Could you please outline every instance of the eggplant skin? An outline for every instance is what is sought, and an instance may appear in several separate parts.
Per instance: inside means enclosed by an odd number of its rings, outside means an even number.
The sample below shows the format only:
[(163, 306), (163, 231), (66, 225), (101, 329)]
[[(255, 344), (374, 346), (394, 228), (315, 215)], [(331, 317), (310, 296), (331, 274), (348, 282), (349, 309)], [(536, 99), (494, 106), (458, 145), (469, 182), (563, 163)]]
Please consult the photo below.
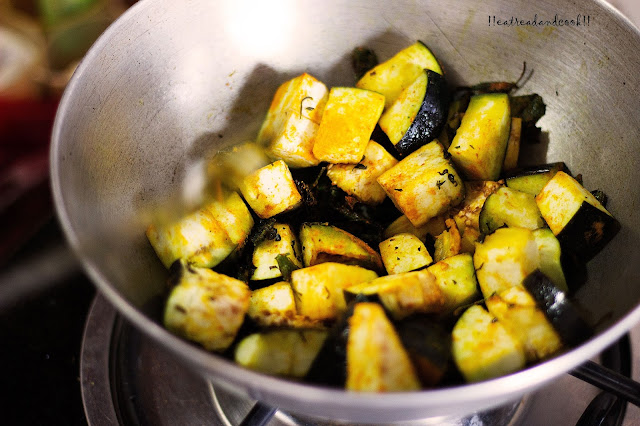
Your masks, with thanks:
[(543, 311), (555, 329), (565, 345), (569, 347), (574, 347), (582, 343), (588, 339), (593, 335), (593, 330), (582, 317), (580, 313), (573, 303), (569, 300), (566, 294), (556, 287), (549, 277), (548, 277), (539, 270), (536, 270), (523, 280), (523, 285), (535, 299), (537, 304)]
[(451, 334), (444, 329), (442, 325), (425, 315), (414, 315), (395, 324), (396, 330), (416, 369), (419, 379), (423, 385), (428, 387), (437, 385), (442, 379), (446, 372), (451, 358)]
[(546, 184), (559, 170), (571, 175), (570, 171), (564, 162), (558, 162), (541, 165), (519, 168), (507, 171), (505, 174), (505, 185), (514, 189), (534, 195), (538, 194)]
[(335, 324), (331, 327), (322, 347), (312, 363), (304, 380), (311, 383), (344, 388), (347, 373), (346, 368), (346, 349), (349, 333), (349, 320), (353, 314), (355, 305), (368, 300), (365, 296), (358, 294), (349, 303), (345, 311), (338, 319)]
[(621, 230), (621, 225), (619, 221), (585, 201), (576, 213), (556, 237), (561, 244), (562, 248), (573, 252), (586, 261), (590, 260), (604, 248), (617, 234)]
[(405, 134), (395, 147), (401, 156), (406, 156), (437, 137), (442, 131), (447, 119), (449, 104), (449, 97), (448, 88), (444, 76), (430, 70), (426, 70), (428, 81), (425, 96), (417, 115)]

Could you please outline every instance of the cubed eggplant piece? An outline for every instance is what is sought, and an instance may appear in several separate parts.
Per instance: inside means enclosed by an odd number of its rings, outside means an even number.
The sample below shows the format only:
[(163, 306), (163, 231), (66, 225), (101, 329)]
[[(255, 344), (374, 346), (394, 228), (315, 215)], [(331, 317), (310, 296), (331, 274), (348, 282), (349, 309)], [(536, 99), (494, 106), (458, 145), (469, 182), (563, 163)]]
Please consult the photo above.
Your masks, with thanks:
[(364, 158), (357, 164), (332, 164), (328, 166), (327, 175), (333, 183), (348, 194), (353, 196), (361, 202), (370, 205), (378, 205), (384, 201), (386, 194), (381, 186), (377, 183), (377, 178), (383, 173), (399, 162), (379, 144), (372, 139), (368, 144), (364, 153)]
[(302, 262), (301, 249), (299, 241), (289, 225), (280, 223), (275, 223), (274, 227), (277, 233), (275, 239), (266, 239), (257, 245), (253, 253), (252, 261), (255, 268), (251, 280), (262, 280), (282, 277), (282, 273), (280, 270), (277, 259), (277, 255), (286, 255), (293, 264), (299, 268), (303, 267)]
[(301, 378), (307, 374), (312, 363), (319, 352), (328, 334), (326, 330), (286, 330), (282, 329), (253, 334), (240, 341), (235, 351), (235, 361), (240, 365), (253, 370), (268, 374), (288, 377)]
[(432, 265), (427, 268), (436, 278), (436, 282), (444, 294), (445, 300), (444, 312), (450, 312), (459, 307), (467, 305), (480, 298), (476, 276), (472, 256), (466, 252), (455, 256), (449, 257)]
[(433, 260), (422, 241), (414, 235), (409, 233), (403, 233), (394, 236), (381, 242), (379, 246), (381, 256), (386, 270), (388, 274), (396, 274), (415, 270), (431, 264)]
[(604, 248), (615, 236), (619, 232), (621, 225), (600, 203), (597, 199), (576, 180), (560, 170), (544, 187), (536, 197), (536, 201), (543, 217), (563, 248), (575, 253), (586, 261), (592, 258)]
[(177, 260), (182, 260), (199, 267), (213, 267), (217, 265), (233, 252), (237, 246), (230, 238), (223, 224), (219, 222), (206, 207), (202, 208), (171, 224), (151, 225), (147, 228), (146, 234), (148, 239), (162, 263), (168, 268)]
[(447, 211), (464, 200), (464, 186), (460, 177), (450, 161), (445, 157), (443, 147), (435, 140), (425, 145), (405, 158), (378, 178), (380, 184), (399, 210), (403, 212), (415, 228), (425, 224), (431, 219)]
[(296, 270), (291, 274), (291, 284), (296, 302), (296, 308), (299, 315), (305, 316), (312, 320), (323, 321), (335, 321), (346, 308), (346, 303), (343, 290), (351, 286), (372, 280), (378, 277), (376, 273), (358, 266), (329, 262), (320, 264)]
[(302, 203), (302, 198), (293, 180), (290, 170), (284, 161), (279, 160), (259, 169), (244, 178), (240, 186), (242, 194), (247, 202), (256, 214), (263, 219), (272, 217), (276, 215), (299, 207)]
[(479, 220), (480, 232), (486, 235), (492, 233), (497, 229), (504, 226), (511, 227), (519, 227), (534, 230), (543, 227), (545, 224), (537, 205), (533, 195), (506, 187), (501, 187), (487, 198), (480, 213)]
[(409, 356), (392, 324), (386, 316), (381, 306), (375, 303), (357, 303), (354, 308), (354, 313), (349, 319), (349, 334), (347, 342), (347, 376), (345, 388), (350, 391), (371, 392), (393, 392), (419, 390), (421, 385)]
[(509, 374), (521, 370), (525, 365), (525, 354), (520, 342), (509, 334), (502, 323), (480, 306), (475, 305), (467, 309), (455, 324), (452, 334), (452, 355), (457, 366), (467, 382), (475, 382), (489, 379)]
[(454, 163), (469, 180), (496, 180), (500, 175), (504, 161), (510, 132), (511, 118), (509, 104), (509, 98), (507, 94), (486, 94), (473, 96), (465, 113), (456, 134), (448, 150)]
[(496, 317), (509, 333), (520, 342), (524, 350), (527, 361), (532, 362), (547, 358), (560, 350), (563, 345), (560, 337), (544, 313), (538, 306), (535, 300), (523, 286), (515, 286), (508, 289), (495, 293), (485, 301), (487, 308), (492, 315)]
[(335, 87), (331, 89), (313, 147), (313, 154), (318, 160), (336, 164), (356, 164), (361, 161), (372, 133), (384, 108), (384, 96), (375, 92), (356, 88), (342, 87)]
[(385, 95), (385, 108), (389, 108), (406, 88), (413, 83), (420, 74), (426, 69), (431, 70), (439, 74), (443, 74), (443, 70), (431, 50), (421, 41), (417, 42), (400, 51), (394, 56), (388, 60), (379, 64), (370, 70), (356, 83), (356, 87), (374, 91)]
[(443, 76), (431, 70), (424, 70), (411, 85), (406, 88), (395, 101), (383, 114), (380, 118), (379, 124), (401, 156), (405, 156), (437, 138), (445, 124), (448, 112), (448, 94), (446, 82)]
[(300, 240), (304, 265), (311, 266), (326, 262), (334, 262), (360, 266), (379, 272), (384, 272), (382, 260), (379, 254), (363, 241), (355, 236), (337, 227), (322, 223), (304, 223), (300, 231)]
[(499, 292), (517, 285), (522, 285), (522, 281), (539, 266), (539, 258), (538, 247), (531, 230), (523, 228), (501, 228), (486, 237), (482, 243), (477, 244), (474, 256), (474, 264), (478, 282), (484, 297), (488, 298), (495, 292)]
[(356, 294), (361, 294), (365, 296), (377, 295), (379, 301), (394, 319), (401, 319), (416, 313), (439, 313), (443, 311), (445, 300), (444, 294), (437, 283), (433, 274), (427, 270), (407, 272), (380, 277), (371, 281), (345, 288), (345, 293)]
[(559, 242), (550, 229), (546, 228), (541, 228), (532, 232), (538, 248), (540, 262), (539, 269), (552, 280), (557, 287), (564, 292), (568, 292), (568, 288), (562, 264), (562, 254), (561, 247)]
[(506, 173), (505, 182), (506, 186), (516, 190), (521, 191), (536, 196), (553, 176), (559, 171), (563, 171), (570, 174), (566, 165), (561, 162), (547, 164), (527, 167), (510, 170)]
[(261, 128), (256, 141), (260, 145), (265, 146), (269, 156), (276, 160), (284, 160), (291, 168), (316, 166), (320, 161), (314, 156), (312, 151), (316, 135), (328, 96), (328, 91), (326, 86), (311, 75), (305, 73), (282, 84), (276, 92)]
[(323, 328), (322, 323), (297, 314), (295, 299), (291, 285), (287, 282), (280, 282), (252, 291), (247, 315), (260, 327), (282, 327), (305, 328)]
[(172, 289), (166, 304), (164, 314), (164, 324), (167, 329), (176, 334), (200, 344), (207, 350), (216, 351), (223, 351), (230, 346), (242, 324), (250, 303), (250, 288), (243, 282), (215, 272), (207, 268), (200, 268), (181, 263), (178, 284)]

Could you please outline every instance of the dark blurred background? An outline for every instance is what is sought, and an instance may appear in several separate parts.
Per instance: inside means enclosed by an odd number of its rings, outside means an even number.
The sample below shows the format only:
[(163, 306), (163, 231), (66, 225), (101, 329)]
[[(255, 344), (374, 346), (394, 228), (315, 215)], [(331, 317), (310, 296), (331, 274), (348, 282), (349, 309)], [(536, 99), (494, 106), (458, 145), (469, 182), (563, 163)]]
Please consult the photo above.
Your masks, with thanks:
[[(77, 0), (0, 0), (0, 275), (25, 262), (35, 262), (65, 245), (62, 232), (55, 217), (49, 185), (48, 159), (50, 134), (57, 106), (65, 86), (86, 51), (109, 25), (135, 1)], [(79, 373), (79, 354), (85, 318), (96, 290), (85, 276), (67, 262), (58, 266), (50, 276), (53, 286), (42, 286), (25, 292), (17, 302), (0, 304), (0, 423), (14, 425), (86, 425), (80, 392)]]

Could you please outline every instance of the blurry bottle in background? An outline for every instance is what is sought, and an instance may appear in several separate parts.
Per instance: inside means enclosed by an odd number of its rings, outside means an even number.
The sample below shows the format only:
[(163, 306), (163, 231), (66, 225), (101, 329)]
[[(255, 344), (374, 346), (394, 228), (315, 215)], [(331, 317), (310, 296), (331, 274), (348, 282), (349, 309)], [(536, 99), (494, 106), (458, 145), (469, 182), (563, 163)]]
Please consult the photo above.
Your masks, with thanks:
[(123, 0), (116, 1), (100, 0), (0, 0), (0, 97), (22, 97), (60, 95), (78, 62), (97, 38), (129, 5)]
[(76, 66), (89, 48), (98, 37), (129, 5), (123, 1), (91, 0), (0, 0), (0, 236), (0, 268), (10, 257), (30, 236), (54, 215), (49, 185), (49, 144), (52, 127), (59, 99)]

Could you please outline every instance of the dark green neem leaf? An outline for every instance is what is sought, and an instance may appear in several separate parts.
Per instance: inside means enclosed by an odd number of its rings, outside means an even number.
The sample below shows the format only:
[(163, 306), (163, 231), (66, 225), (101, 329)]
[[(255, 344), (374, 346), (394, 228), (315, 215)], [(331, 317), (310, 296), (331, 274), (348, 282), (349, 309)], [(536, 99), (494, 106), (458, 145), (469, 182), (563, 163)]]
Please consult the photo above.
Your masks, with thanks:
[(282, 273), (282, 278), (286, 281), (290, 281), (291, 273), (295, 270), (300, 268), (292, 262), (287, 255), (279, 254), (276, 256), (276, 260), (281, 273)]
[(522, 133), (521, 140), (525, 143), (539, 143), (542, 130), (535, 125), (540, 118), (546, 113), (546, 106), (541, 96), (537, 94), (510, 97), (511, 117), (518, 117), (522, 119)]
[(244, 247), (233, 253), (212, 269), (216, 272), (233, 277), (244, 282), (249, 282), (250, 278), (253, 274), (255, 270), (255, 266), (253, 264), (252, 257), (254, 246), (250, 241)]
[(370, 49), (363, 47), (356, 47), (352, 53), (352, 64), (355, 75), (357, 80), (363, 77), (366, 72), (374, 67), (379, 63), (376, 55), (374, 51)]
[(254, 226), (250, 236), (250, 240), (255, 247), (261, 242), (265, 240), (272, 240), (276, 238), (278, 234), (274, 226), (276, 222), (276, 218), (271, 218), (267, 219), (261, 220)]
[(523, 122), (523, 127), (535, 126), (536, 122), (546, 113), (546, 106), (541, 96), (537, 94), (527, 95), (510, 97), (511, 116), (521, 118)]
[(377, 247), (383, 239), (384, 228), (375, 222), (365, 222), (343, 221), (345, 222), (336, 221), (332, 223), (337, 227), (359, 238), (372, 247)]
[(326, 176), (326, 173), (328, 169), (327, 166), (323, 166), (318, 173), (311, 186), (311, 188), (315, 188), (318, 186), (321, 179)]
[(319, 175), (323, 174), (326, 170), (326, 163), (322, 163), (321, 165), (311, 167), (297, 168), (291, 168), (290, 170), (292, 177), (294, 181), (301, 181), (305, 183), (310, 186), (313, 186), (313, 182), (317, 180)]
[(313, 191), (309, 185), (303, 181), (295, 180), (295, 183), (298, 190), (302, 197), (302, 200), (306, 208), (315, 207), (318, 203), (318, 202)]

